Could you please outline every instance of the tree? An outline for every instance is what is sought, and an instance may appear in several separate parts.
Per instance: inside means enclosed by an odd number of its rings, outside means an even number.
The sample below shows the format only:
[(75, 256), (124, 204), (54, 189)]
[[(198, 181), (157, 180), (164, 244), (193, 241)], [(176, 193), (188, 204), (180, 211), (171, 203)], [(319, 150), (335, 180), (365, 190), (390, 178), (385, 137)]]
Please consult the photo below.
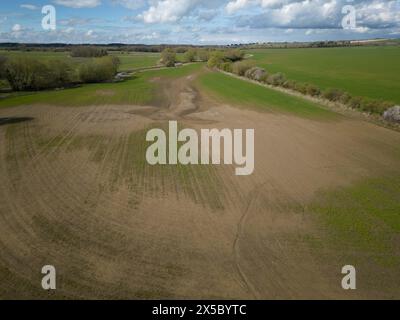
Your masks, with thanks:
[(239, 61), (243, 59), (244, 57), (244, 52), (238, 49), (233, 49), (225, 52), (225, 58), (233, 62)]
[(172, 49), (168, 48), (166, 48), (161, 54), (161, 58), (160, 62), (167, 67), (171, 67), (175, 66), (176, 60), (176, 54)]
[(191, 48), (190, 49), (186, 51), (183, 57), (183, 60), (186, 62), (193, 62), (197, 59), (196, 58), (197, 53), (195, 49)]
[(39, 90), (61, 87), (68, 85), (72, 82), (71, 73), (72, 75), (72, 68), (67, 63), (56, 60), (50, 60), (44, 63), (29, 57), (14, 57), (6, 62), (5, 69), (6, 77), (11, 86), (14, 91)]
[(197, 60), (204, 62), (208, 61), (210, 56), (210, 52), (208, 50), (204, 49), (198, 49), (197, 52)]
[(118, 70), (118, 64), (114, 57), (106, 56), (108, 57), (97, 58), (88, 63), (82, 64), (79, 69), (79, 77), (82, 82), (87, 83), (93, 83), (109, 81), (113, 79)]
[(246, 72), (247, 71), (253, 67), (254, 67), (254, 63), (252, 61), (248, 61), (244, 60), (245, 61), (238, 61), (233, 64), (233, 73), (234, 73), (240, 76), (244, 76)]
[(0, 56), (0, 79), (3, 79), (6, 75), (5, 68), (7, 60), (7, 57), (5, 56)]

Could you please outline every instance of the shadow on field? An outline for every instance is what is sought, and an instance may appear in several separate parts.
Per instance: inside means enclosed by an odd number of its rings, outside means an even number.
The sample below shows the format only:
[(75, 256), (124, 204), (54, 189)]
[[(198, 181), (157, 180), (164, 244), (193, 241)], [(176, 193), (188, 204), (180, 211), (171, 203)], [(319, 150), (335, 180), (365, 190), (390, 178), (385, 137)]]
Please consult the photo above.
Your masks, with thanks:
[(11, 124), (21, 123), (22, 122), (31, 121), (35, 119), (31, 117), (11, 117), (9, 118), (0, 118), (0, 126)]

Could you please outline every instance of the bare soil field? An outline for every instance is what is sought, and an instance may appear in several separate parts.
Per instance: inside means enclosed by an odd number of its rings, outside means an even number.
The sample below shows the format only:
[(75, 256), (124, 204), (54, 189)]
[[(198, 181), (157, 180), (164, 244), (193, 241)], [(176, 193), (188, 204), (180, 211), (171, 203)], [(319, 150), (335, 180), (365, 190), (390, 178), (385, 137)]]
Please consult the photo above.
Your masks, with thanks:
[[(24, 106), (0, 109), (0, 298), (121, 299), (147, 299), (170, 298), (187, 299), (220, 298), (227, 299), (400, 298), (398, 284), (400, 273), (397, 267), (384, 267), (376, 263), (362, 263), (359, 290), (345, 291), (340, 287), (343, 262), (337, 253), (347, 249), (315, 248), (308, 243), (307, 237), (323, 237), (324, 231), (308, 211), (308, 206), (320, 190), (349, 186), (356, 181), (399, 170), (400, 133), (368, 123), (344, 117), (327, 121), (312, 120), (274, 112), (260, 112), (247, 108), (238, 108), (213, 100), (194, 86), (195, 75), (174, 80), (152, 79), (162, 88), (153, 106), (88, 106), (84, 107)], [(145, 135), (148, 128), (166, 126), (169, 119), (178, 120), (181, 126), (195, 128), (255, 128), (255, 172), (250, 177), (234, 176), (234, 166), (151, 166), (146, 163), (145, 152), (147, 145)], [(57, 290), (49, 293), (41, 289), (41, 267), (48, 263), (57, 267)], [(399, 257), (400, 249), (397, 245), (392, 255)]]

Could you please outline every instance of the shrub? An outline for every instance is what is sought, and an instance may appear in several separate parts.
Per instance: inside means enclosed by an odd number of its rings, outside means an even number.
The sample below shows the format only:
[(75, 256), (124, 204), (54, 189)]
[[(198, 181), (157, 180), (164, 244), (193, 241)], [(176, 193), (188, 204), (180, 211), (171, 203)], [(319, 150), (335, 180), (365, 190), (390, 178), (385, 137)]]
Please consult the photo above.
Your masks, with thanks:
[(58, 88), (67, 86), (76, 81), (78, 79), (74, 79), (74, 71), (72, 67), (68, 64), (62, 61), (56, 60), (50, 60), (47, 65), (49, 69), (49, 73), (51, 81), (53, 85), (48, 88), (54, 87)]
[(281, 86), (285, 83), (286, 79), (285, 75), (282, 73), (278, 72), (278, 73), (270, 75), (267, 79), (267, 83), (268, 83), (274, 86)]
[(73, 47), (71, 50), (71, 56), (74, 57), (102, 57), (108, 55), (108, 54), (107, 50), (98, 48), (91, 46), (80, 46), (78, 47)]
[(197, 60), (200, 61), (204, 62), (208, 61), (210, 56), (210, 52), (208, 50), (202, 49), (198, 49), (197, 52)]
[(193, 62), (197, 59), (196, 58), (197, 53), (195, 49), (191, 48), (185, 52), (183, 57), (183, 61), (186, 62)]
[(315, 97), (315, 96), (319, 96), (321, 92), (321, 90), (316, 86), (311, 84), (307, 84), (309, 85), (306, 85), (306, 93), (307, 95)]
[(79, 77), (82, 82), (87, 83), (94, 83), (108, 81), (112, 80), (117, 72), (118, 68), (118, 64), (114, 58), (116, 57), (103, 57), (101, 58), (97, 58), (88, 63), (82, 64), (79, 69)]
[(254, 67), (254, 62), (248, 61), (238, 61), (233, 64), (232, 69), (233, 73), (238, 75), (240, 76), (244, 76), (247, 70), (252, 69), (250, 68)]
[(224, 54), (225, 59), (230, 61), (233, 62), (239, 61), (243, 59), (244, 57), (244, 52), (238, 49), (230, 49), (232, 50), (225, 51)]
[(220, 64), (219, 68), (224, 71), (227, 72), (232, 73), (233, 68), (232, 67), (232, 63), (230, 62), (222, 62), (224, 63)]
[(346, 92), (340, 97), (339, 101), (343, 104), (347, 105), (352, 98), (351, 95)]
[(16, 57), (7, 61), (5, 68), (6, 77), (10, 85), (14, 91), (38, 90), (49, 89), (68, 85), (72, 82), (71, 75), (71, 69), (69, 65), (61, 61), (51, 60), (46, 63), (44, 63), (28, 57)]
[(344, 94), (344, 92), (342, 90), (334, 88), (330, 89), (328, 89), (323, 92), (322, 96), (326, 99), (330, 100), (331, 101), (340, 101), (341, 96), (345, 95)]
[(347, 105), (352, 108), (357, 109), (359, 109), (361, 107), (362, 99), (361, 97), (353, 97), (348, 101)]
[(208, 60), (208, 62), (207, 64), (209, 68), (215, 68), (215, 67), (219, 68), (225, 60), (224, 61), (224, 56), (222, 52), (220, 51), (216, 51), (212, 52)]
[(296, 82), (295, 85), (294, 90), (299, 92), (303, 94), (307, 94), (307, 85), (303, 83), (300, 83)]
[(257, 81), (261, 81), (262, 79), (266, 79), (266, 74), (267, 74), (266, 70), (259, 67), (253, 67), (251, 68), (245, 72), (245, 77)]
[(6, 75), (5, 68), (7, 60), (7, 57), (3, 56), (0, 56), (0, 79), (6, 78), (5, 77)]
[(288, 89), (295, 90), (296, 85), (297, 85), (296, 81), (292, 80), (286, 80), (282, 85), (283, 87)]
[(172, 49), (168, 48), (166, 48), (161, 54), (161, 58), (160, 62), (167, 67), (174, 67), (176, 62), (176, 54)]
[(265, 72), (261, 77), (259, 81), (263, 83), (267, 83), (267, 80), (269, 75), (267, 71), (265, 71)]
[(366, 98), (362, 98), (361, 100), (360, 109), (363, 111), (380, 114), (382, 114), (389, 108), (393, 106), (393, 104), (385, 101), (379, 100), (370, 99)]
[(400, 123), (400, 106), (393, 106), (385, 111), (383, 114), (383, 118), (388, 121)]

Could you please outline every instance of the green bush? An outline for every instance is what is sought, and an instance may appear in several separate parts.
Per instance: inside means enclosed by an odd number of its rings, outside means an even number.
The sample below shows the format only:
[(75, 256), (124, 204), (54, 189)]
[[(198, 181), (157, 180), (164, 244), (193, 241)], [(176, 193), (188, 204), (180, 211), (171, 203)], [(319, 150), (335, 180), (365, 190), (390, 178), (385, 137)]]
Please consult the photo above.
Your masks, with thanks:
[(7, 57), (3, 56), (0, 56), (0, 79), (4, 79), (6, 76), (5, 68), (7, 60)]
[(197, 53), (195, 49), (191, 48), (185, 52), (183, 56), (183, 61), (186, 62), (193, 62), (197, 59), (196, 58)]
[(267, 78), (267, 73), (265, 69), (258, 67), (253, 67), (251, 68), (245, 72), (245, 77), (249, 79), (257, 81), (261, 81)]
[(28, 57), (14, 57), (7, 61), (5, 68), (6, 77), (11, 87), (15, 91), (27, 91), (48, 89), (67, 86), (71, 84), (72, 80), (72, 69), (68, 64), (57, 60), (50, 60), (45, 63), (39, 61)]
[(238, 61), (232, 64), (232, 72), (237, 75), (242, 76), (244, 76), (247, 70), (252, 69), (250, 68), (254, 67), (254, 62), (245, 60), (243, 61)]
[(286, 82), (286, 78), (284, 74), (279, 72), (268, 76), (267, 81), (268, 84), (275, 86), (281, 86)]
[(307, 95), (315, 97), (315, 96), (319, 96), (321, 94), (321, 90), (316, 86), (311, 84), (307, 84), (306, 87), (306, 93)]
[(114, 57), (106, 56), (108, 57), (96, 58), (91, 61), (91, 62), (83, 64), (79, 67), (79, 77), (82, 82), (87, 83), (92, 83), (103, 82), (112, 80), (117, 72), (118, 68), (118, 61)]
[(233, 69), (232, 64), (231, 62), (222, 62), (224, 63), (220, 64), (219, 68), (224, 71), (227, 72), (232, 73)]
[(160, 62), (167, 67), (174, 67), (176, 62), (176, 52), (169, 48), (166, 48), (161, 54), (161, 58)]
[(203, 62), (207, 62), (209, 60), (210, 56), (210, 52), (208, 50), (204, 49), (198, 49), (197, 52), (196, 56), (197, 60)]
[(303, 83), (296, 82), (294, 88), (294, 90), (298, 92), (303, 94), (307, 94), (307, 85)]
[(296, 81), (292, 80), (287, 80), (281, 85), (285, 88), (288, 89), (295, 90), (297, 83)]
[(232, 49), (224, 52), (225, 61), (226, 60), (230, 60), (228, 61), (234, 62), (242, 60), (244, 57), (244, 52), (238, 49)]
[(374, 113), (378, 114), (382, 114), (388, 109), (393, 106), (394, 106), (394, 104), (386, 101), (372, 99), (364, 98), (360, 98), (360, 103), (359, 107), (362, 111)]
[(362, 98), (360, 97), (353, 97), (348, 101), (347, 105), (352, 108), (357, 109), (359, 109), (361, 106), (362, 102)]
[(225, 62), (224, 55), (221, 51), (215, 51), (211, 53), (209, 58), (208, 61), (207, 66), (210, 68), (218, 68)]
[(240, 62), (243, 58), (245, 53), (238, 49), (233, 49), (231, 50), (224, 50), (226, 51), (217, 50), (210, 53), (209, 52), (208, 61), (208, 67), (213, 68), (218, 67), (216, 68), (221, 68), (222, 65), (226, 62)]
[(349, 93), (345, 92), (344, 92), (342, 96), (340, 97), (339, 101), (343, 104), (347, 105), (352, 98), (352, 97)]
[(332, 88), (325, 90), (322, 94), (322, 96), (326, 99), (330, 100), (331, 101), (340, 101), (341, 97), (345, 94), (344, 93), (342, 90), (334, 88)]

